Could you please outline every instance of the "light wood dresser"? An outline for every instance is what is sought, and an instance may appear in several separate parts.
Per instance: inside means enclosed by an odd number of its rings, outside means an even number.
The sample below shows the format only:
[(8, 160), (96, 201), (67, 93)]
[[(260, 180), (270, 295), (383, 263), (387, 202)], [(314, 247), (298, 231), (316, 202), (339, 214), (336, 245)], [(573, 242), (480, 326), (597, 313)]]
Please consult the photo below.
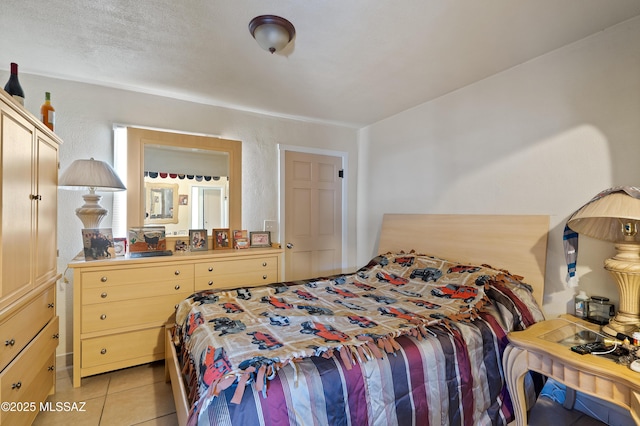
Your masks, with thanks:
[(282, 250), (274, 248), (253, 248), (240, 250), (215, 250), (204, 252), (179, 253), (169, 256), (139, 258), (117, 257), (112, 259), (93, 261), (74, 261), (68, 265), (74, 270), (73, 382), (75, 387), (80, 386), (82, 377), (163, 359), (165, 354), (164, 325), (174, 320), (176, 305), (195, 291), (255, 286), (281, 281)]
[(4, 91), (0, 90), (0, 132), (2, 185), (0, 211), (1, 220), (0, 241), (1, 280), (0, 285), (0, 401), (3, 405), (0, 411), (0, 425), (30, 425), (47, 396), (55, 391), (55, 351), (58, 344), (58, 319), (56, 312), (57, 251), (57, 197), (58, 149), (62, 141), (35, 117), (15, 102)]

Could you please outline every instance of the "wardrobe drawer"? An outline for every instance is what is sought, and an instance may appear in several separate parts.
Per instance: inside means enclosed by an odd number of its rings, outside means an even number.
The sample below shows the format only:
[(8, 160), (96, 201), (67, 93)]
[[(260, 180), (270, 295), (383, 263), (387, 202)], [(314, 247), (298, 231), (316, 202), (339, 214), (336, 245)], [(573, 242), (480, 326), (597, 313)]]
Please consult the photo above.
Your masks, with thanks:
[(3, 322), (0, 326), (0, 371), (20, 352), (47, 323), (54, 316), (55, 312), (54, 299), (55, 301), (55, 288), (52, 287), (35, 298), (21, 309)]
[(105, 303), (135, 299), (143, 299), (150, 296), (171, 295), (176, 293), (193, 292), (193, 278), (177, 277), (169, 281), (149, 282), (132, 285), (123, 285), (113, 286), (103, 285), (98, 287), (84, 288), (82, 292), (82, 302), (84, 305), (88, 304)]
[(133, 283), (137, 284), (147, 282), (167, 281), (175, 278), (186, 279), (192, 279), (194, 275), (193, 265), (187, 264), (181, 264), (177, 265), (158, 266), (148, 267), (135, 267), (119, 269), (107, 269), (100, 271), (82, 272), (82, 281), (83, 289), (101, 287), (108, 285), (120, 285)]
[(132, 327), (139, 325), (170, 322), (175, 312), (176, 305), (182, 300), (189, 296), (193, 292), (182, 292), (171, 295), (148, 297), (143, 299), (129, 300), (107, 303), (86, 305), (82, 306), (82, 317), (81, 332), (85, 333), (109, 330), (125, 327)]
[[(0, 412), (0, 424), (7, 425), (31, 425), (40, 410), (40, 402), (46, 400), (47, 396), (52, 390), (55, 383), (55, 354), (51, 353), (48, 359), (38, 368), (31, 367), (35, 370), (36, 375), (30, 383), (22, 384), (16, 395), (22, 394), (17, 401), (5, 401), (10, 403), (21, 404), (24, 410), (4, 411)], [(26, 404), (30, 404), (26, 410)]]
[(265, 256), (265, 257), (246, 259), (220, 260), (200, 263), (195, 263), (195, 273), (196, 277), (200, 277), (221, 274), (241, 274), (247, 272), (254, 272), (272, 269), (277, 271), (278, 265), (278, 260), (277, 256)]
[[(55, 363), (54, 359), (56, 346), (58, 345), (58, 317), (55, 317), (0, 375), (0, 400), (4, 402), (26, 402), (44, 400), (35, 397), (32, 392), (37, 392), (37, 382), (47, 383), (46, 394), (52, 388), (55, 375)], [(51, 375), (52, 381), (43, 380), (43, 370)]]
[(82, 368), (90, 368), (106, 364), (110, 364), (137, 358), (146, 357), (150, 357), (164, 354), (164, 327), (157, 327), (143, 330), (82, 340)]

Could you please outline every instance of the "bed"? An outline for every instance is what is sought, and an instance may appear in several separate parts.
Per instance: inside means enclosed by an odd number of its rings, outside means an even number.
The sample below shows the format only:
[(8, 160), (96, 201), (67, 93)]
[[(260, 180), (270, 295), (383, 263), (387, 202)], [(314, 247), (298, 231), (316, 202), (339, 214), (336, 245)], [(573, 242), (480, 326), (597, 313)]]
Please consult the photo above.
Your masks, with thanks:
[(542, 301), (549, 216), (526, 215), (384, 215), (376, 257), (353, 273), (257, 287), (195, 293), (178, 305), (175, 325), (167, 330), (166, 363), (180, 424), (271, 425), (289, 424), (374, 425), (448, 424), (452, 425), (507, 424), (514, 418), (500, 362), (509, 331), (523, 329), (544, 318), (537, 301)]

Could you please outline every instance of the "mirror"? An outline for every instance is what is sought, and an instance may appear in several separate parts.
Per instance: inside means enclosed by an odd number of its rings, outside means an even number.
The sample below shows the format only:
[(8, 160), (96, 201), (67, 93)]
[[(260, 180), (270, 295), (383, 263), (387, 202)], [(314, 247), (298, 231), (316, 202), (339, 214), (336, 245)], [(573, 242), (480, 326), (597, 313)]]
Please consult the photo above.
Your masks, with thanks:
[(178, 198), (178, 185), (173, 184), (145, 183), (145, 224), (174, 224), (178, 223), (178, 216), (177, 211), (179, 207)]
[[(127, 227), (136, 227), (148, 224), (164, 224), (167, 229), (167, 236), (182, 235), (185, 230), (205, 228), (209, 230), (216, 226), (200, 225), (196, 222), (205, 219), (201, 210), (202, 204), (211, 202), (198, 196), (209, 192), (198, 188), (216, 189), (218, 204), (209, 208), (216, 211), (215, 216), (227, 222), (225, 227), (233, 229), (241, 229), (241, 142), (206, 136), (175, 133), (128, 127), (127, 134)], [(171, 186), (172, 191), (154, 191), (159, 204), (155, 205), (153, 214), (146, 210), (152, 206), (151, 193), (144, 188), (168, 188), (161, 185)]]

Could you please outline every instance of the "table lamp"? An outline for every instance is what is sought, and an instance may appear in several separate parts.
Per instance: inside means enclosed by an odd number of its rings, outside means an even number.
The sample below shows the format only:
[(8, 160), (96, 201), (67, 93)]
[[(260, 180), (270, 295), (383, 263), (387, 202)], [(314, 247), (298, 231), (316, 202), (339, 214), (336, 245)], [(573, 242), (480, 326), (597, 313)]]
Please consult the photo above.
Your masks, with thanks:
[(574, 213), (567, 222), (568, 227), (579, 234), (583, 234), (590, 237), (613, 242), (617, 252), (615, 256), (604, 261), (604, 268), (610, 272), (618, 285), (620, 297), (619, 308), (614, 318), (610, 320), (609, 324), (603, 326), (603, 331), (610, 335), (615, 336), (619, 333), (630, 335), (637, 330), (640, 325), (640, 235), (638, 235), (638, 222), (640, 222), (640, 188), (630, 187), (616, 187), (602, 192)]
[(96, 191), (111, 192), (115, 191), (126, 190), (126, 188), (111, 166), (104, 162), (92, 158), (88, 160), (75, 160), (62, 174), (59, 179), (59, 187), (63, 189), (89, 189), (89, 193), (83, 195), (84, 205), (76, 209), (76, 214), (82, 222), (85, 229), (98, 228), (101, 221), (107, 215), (108, 210), (102, 207), (99, 203), (101, 196), (96, 194)]

